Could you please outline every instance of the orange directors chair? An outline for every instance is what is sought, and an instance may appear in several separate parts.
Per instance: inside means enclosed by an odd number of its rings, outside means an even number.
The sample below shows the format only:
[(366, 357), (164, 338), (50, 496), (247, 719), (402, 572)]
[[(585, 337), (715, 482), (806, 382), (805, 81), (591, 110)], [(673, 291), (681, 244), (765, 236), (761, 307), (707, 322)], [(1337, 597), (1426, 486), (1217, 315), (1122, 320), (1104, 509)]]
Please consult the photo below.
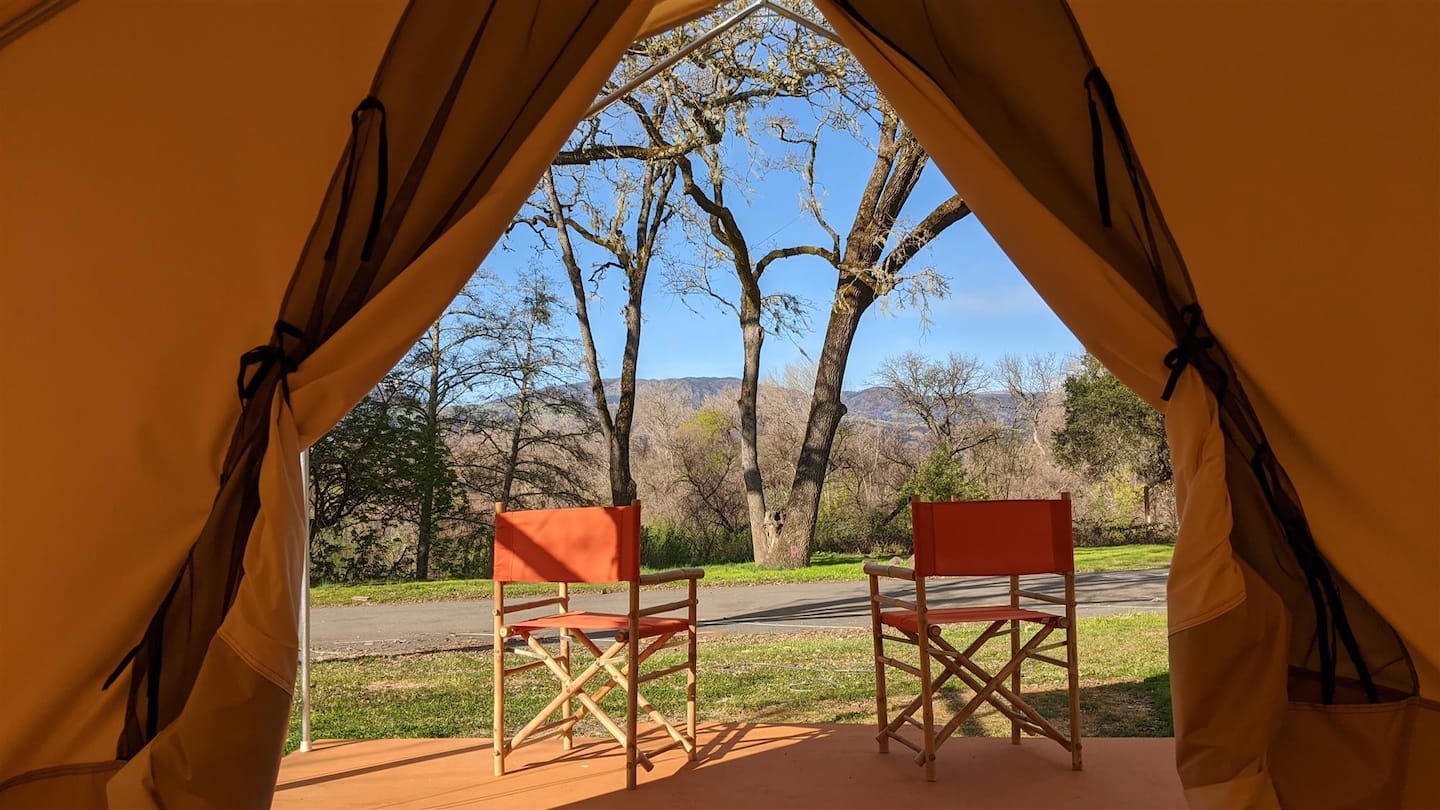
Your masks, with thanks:
[[(680, 746), (693, 762), (696, 755), (696, 627), (697, 581), (705, 575), (699, 568), (640, 575), (640, 503), (629, 506), (558, 509), (504, 512), (497, 503), (494, 556), (494, 690), (493, 747), (495, 776), (504, 775), (506, 755), (520, 746), (559, 736), (565, 751), (571, 750), (574, 726), (590, 714), (626, 749), (627, 789), (636, 788), (636, 764), (651, 770), (651, 756)], [(542, 666), (559, 681), (559, 693), (511, 738), (505, 738), (505, 677)], [(569, 610), (569, 584), (628, 582), (628, 610), (621, 615)], [(640, 685), (683, 672), (687, 679), (687, 717), (683, 732), (639, 692)], [(640, 587), (688, 579), (688, 598), (641, 609)], [(643, 711), (672, 738), (668, 744), (647, 754), (637, 747), (638, 712)], [(507, 604), (504, 586), (517, 582), (558, 584), (558, 596)], [(639, 666), (659, 649), (680, 644), (679, 637), (688, 643), (686, 662), (641, 675)], [(614, 689), (626, 690), (626, 713), (621, 726), (598, 705)], [(588, 667), (577, 673), (572, 671), (572, 645), (577, 642), (594, 657)], [(506, 667), (507, 639), (519, 637), (525, 646), (511, 652), (533, 659), (526, 663)], [(558, 632), (558, 642), (552, 651), (538, 636)], [(614, 634), (608, 646), (602, 649), (596, 636)], [(535, 610), (557, 607), (550, 615), (534, 615)], [(585, 690), (592, 682), (599, 686), (592, 693)], [(531, 614), (529, 618), (510, 618), (519, 613)]]
[[(1082, 768), (1075, 616), (1076, 610), (1071, 509), (1068, 492), (1059, 499), (957, 502), (925, 502), (912, 499), (914, 569), (868, 563), (864, 568), (869, 577), (877, 693), (877, 739), (881, 753), (888, 751), (891, 739), (913, 749), (929, 780), (935, 779), (935, 751), (985, 703), (1010, 720), (1012, 743), (1019, 744), (1021, 732), (1051, 738), (1071, 753), (1073, 769)], [(1069, 734), (1065, 734), (1022, 699), (1021, 669), (1027, 660), (1062, 667), (1068, 674)], [(932, 577), (1009, 576), (1009, 604), (934, 609), (927, 602), (927, 580)], [(920, 692), (894, 719), (888, 717), (886, 668), (901, 670), (919, 678)], [(935, 728), (933, 701), (940, 688), (954, 677), (974, 694), (940, 729)], [(989, 641), (1008, 635), (1010, 644), (1009, 662), (990, 673), (974, 660)], [(1064, 597), (1020, 588), (1020, 575), (1057, 574), (1064, 578)], [(942, 628), (967, 622), (986, 625), (977, 638), (962, 649), (945, 638)], [(881, 577), (914, 582), (913, 602), (880, 593)], [(919, 647), (918, 668), (886, 654), (886, 640)], [(899, 733), (907, 723), (922, 733), (919, 745)], [(1063, 640), (1051, 640), (1056, 630), (1063, 631)]]

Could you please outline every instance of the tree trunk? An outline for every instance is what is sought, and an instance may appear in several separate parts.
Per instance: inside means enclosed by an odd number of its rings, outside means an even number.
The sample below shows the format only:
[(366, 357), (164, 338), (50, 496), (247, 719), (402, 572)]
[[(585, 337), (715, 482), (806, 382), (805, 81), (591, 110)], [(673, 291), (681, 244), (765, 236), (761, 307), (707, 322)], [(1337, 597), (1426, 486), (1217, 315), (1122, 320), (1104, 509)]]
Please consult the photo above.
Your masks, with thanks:
[(763, 567), (784, 568), (795, 567), (787, 561), (780, 544), (781, 515), (767, 511), (763, 477), (758, 458), (758, 391), (761, 352), (764, 339), (764, 330), (760, 323), (760, 292), (757, 284), (743, 285), (739, 318), (741, 326), (744, 357), (743, 369), (738, 403), (741, 447), (740, 459), (750, 527), (752, 548), (756, 562)]
[(428, 568), (430, 551), (433, 540), (433, 529), (432, 525), (434, 497), (433, 484), (427, 484), (423, 489), (419, 520), (419, 530), (417, 540), (416, 567), (416, 580), (423, 581), (428, 580)]
[(852, 274), (842, 271), (835, 305), (832, 309), (816, 372), (815, 387), (793, 482), (785, 510), (778, 518), (779, 536), (773, 566), (795, 568), (807, 565), (813, 542), (823, 485), (836, 432), (846, 409), (841, 400), (843, 381), (850, 350), (862, 315), (875, 300), (874, 290)]
[(631, 474), (628, 431), (622, 436), (617, 432), (609, 442), (609, 465), (612, 505), (617, 506), (627, 506), (635, 500), (637, 493), (637, 485)]
[[(620, 378), (620, 400), (613, 419), (608, 405), (596, 347), (588, 315), (587, 294), (582, 268), (575, 254), (552, 174), (547, 171), (544, 181), (561, 255), (571, 284), (586, 368), (601, 432), (607, 446), (612, 506), (630, 505), (634, 500), (638, 491), (630, 468), (630, 441), (635, 399), (635, 380), (642, 320), (643, 291), (648, 270), (649, 248), (643, 246), (639, 254), (632, 254), (627, 250), (620, 250), (615, 256), (625, 271), (629, 287), (625, 317), (627, 332)], [(653, 232), (650, 237), (652, 243), (657, 236)]]
[(633, 477), (631, 466), (631, 436), (636, 398), (636, 378), (641, 337), (643, 292), (646, 274), (646, 268), (637, 266), (628, 273), (630, 287), (625, 314), (627, 334), (622, 356), (621, 372), (619, 382), (620, 390), (610, 442), (610, 471), (613, 506), (623, 506), (631, 504), (637, 496), (637, 484)]
[(510, 511), (513, 485), (518, 467), (520, 448), (524, 428), (527, 421), (530, 393), (530, 384), (528, 366), (530, 359), (527, 347), (526, 371), (522, 371), (521, 389), (517, 397), (516, 406), (515, 422), (512, 428), (499, 495), (499, 502), (503, 510)]
[(424, 483), (422, 487), (418, 524), (416, 567), (416, 579), (423, 581), (428, 579), (429, 554), (435, 534), (434, 518), (436, 491), (435, 480), (438, 463), (437, 452), (439, 437), (439, 405), (441, 374), (440, 350), (442, 334), (440, 321), (436, 321), (432, 327), (432, 342), (425, 414), (425, 463), (422, 469)]

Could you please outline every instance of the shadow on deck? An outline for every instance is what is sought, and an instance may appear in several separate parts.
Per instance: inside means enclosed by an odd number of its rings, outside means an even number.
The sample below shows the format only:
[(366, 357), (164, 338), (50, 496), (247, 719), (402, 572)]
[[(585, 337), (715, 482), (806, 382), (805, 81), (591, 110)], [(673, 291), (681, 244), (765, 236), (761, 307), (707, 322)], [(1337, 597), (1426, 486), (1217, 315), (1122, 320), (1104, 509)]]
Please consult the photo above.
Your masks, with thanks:
[[(1026, 738), (1018, 748), (998, 738), (953, 738), (938, 751), (938, 782), (926, 783), (909, 750), (893, 744), (891, 754), (877, 754), (870, 727), (855, 725), (742, 724), (702, 725), (700, 761), (691, 766), (679, 750), (657, 756), (654, 772), (641, 771), (638, 791), (624, 791), (624, 754), (612, 740), (577, 740), (575, 750), (562, 757), (559, 742), (542, 742), (509, 755), (507, 776), (494, 778), (488, 739), (397, 739), (319, 743), (312, 752), (290, 754), (281, 763), (274, 808), (389, 810), (428, 808), (582, 808), (586, 810), (672, 808), (821, 808), (964, 807), (973, 810), (999, 810), (1047, 807), (1103, 810), (1183, 808), (1171, 739), (1099, 738), (1085, 740), (1085, 771), (1072, 772), (1066, 751), (1044, 739)], [(644, 734), (647, 749), (657, 747), (663, 739), (653, 729)]]

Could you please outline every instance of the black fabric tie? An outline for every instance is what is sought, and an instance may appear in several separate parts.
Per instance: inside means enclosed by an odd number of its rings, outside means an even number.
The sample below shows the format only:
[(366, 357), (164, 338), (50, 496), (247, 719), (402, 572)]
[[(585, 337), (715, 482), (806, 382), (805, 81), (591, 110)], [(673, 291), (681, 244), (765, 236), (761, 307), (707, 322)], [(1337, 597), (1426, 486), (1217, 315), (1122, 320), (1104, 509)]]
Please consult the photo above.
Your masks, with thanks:
[(1213, 337), (1200, 335), (1199, 331), (1204, 325), (1203, 313), (1197, 304), (1191, 304), (1181, 308), (1181, 317), (1187, 327), (1177, 346), (1164, 356), (1164, 365), (1171, 371), (1161, 398), (1167, 402), (1171, 397), (1183, 371), (1205, 352), (1216, 345)]
[(365, 113), (373, 111), (378, 119), (378, 128), (376, 193), (361, 253), (361, 262), (369, 262), (382, 224), (389, 183), (389, 147), (387, 113), (384, 104), (374, 96), (366, 96), (351, 114), (351, 145), (341, 189), (341, 202), (335, 225), (324, 258), (328, 261), (333, 261), (338, 257), (341, 237), (357, 181), (358, 165), (361, 158), (359, 151), (359, 137)]
[[(1099, 109), (1097, 105), (1095, 86), (1106, 82), (1097, 67), (1086, 74), (1085, 83), (1092, 141), (1092, 160), (1098, 205), (1102, 224), (1106, 229), (1113, 226), (1106, 169), (1103, 130)], [(1104, 92), (1108, 94), (1108, 84)]]
[(1102, 111), (1114, 135), (1115, 144), (1121, 155), (1124, 167), (1130, 179), (1143, 215), (1144, 205), (1138, 165), (1127, 138), (1117, 103), (1112, 90), (1099, 68), (1095, 67), (1088, 71), (1084, 80), (1087, 97), (1092, 143), (1092, 160), (1098, 201), (1102, 225), (1107, 228), (1112, 227), (1113, 223), (1106, 165), (1102, 122), (1101, 115)]
[(237, 388), (242, 402), (247, 402), (254, 397), (271, 369), (277, 366), (281, 369), (281, 383), (288, 400), (289, 394), (287, 376), (297, 370), (299, 352), (292, 353), (287, 350), (286, 338), (292, 338), (299, 342), (302, 351), (305, 344), (304, 334), (299, 328), (283, 320), (275, 323), (272, 342), (251, 349), (241, 356), (237, 382)]

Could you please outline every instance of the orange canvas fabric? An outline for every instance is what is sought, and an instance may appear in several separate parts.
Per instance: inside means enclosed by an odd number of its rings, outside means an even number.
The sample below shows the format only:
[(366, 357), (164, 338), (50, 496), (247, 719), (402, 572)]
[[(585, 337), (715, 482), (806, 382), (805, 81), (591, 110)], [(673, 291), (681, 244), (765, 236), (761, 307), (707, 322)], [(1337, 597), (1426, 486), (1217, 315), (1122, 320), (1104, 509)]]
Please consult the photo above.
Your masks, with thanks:
[[(1440, 523), (1440, 420), (1431, 418), (1440, 399), (1440, 168), (1440, 4), (1407, 2), (1288, 4), (1120, 4), (1078, 0), (1073, 11), (1125, 110), (1126, 121), (1193, 276), (1207, 319), (1238, 365), (1275, 453), (1290, 472), (1320, 550), (1406, 641), (1425, 696), (1440, 697), (1440, 616), (1429, 597), (1440, 587)], [(1402, 399), (1428, 414), (1419, 420), (1394, 419), (1395, 400), (1348, 380), (1351, 374), (1403, 384)], [(1365, 205), (1347, 208), (1343, 227), (1323, 228), (1304, 201), (1330, 198), (1340, 191)], [(1189, 115), (1173, 109), (1182, 97)], [(1223, 42), (1224, 59), (1210, 58)]]
[[(0, 50), (0, 321), (8, 380), (0, 388), (0, 535), (7, 563), (0, 572), (0, 681), (5, 693), (0, 731), (0, 783), (41, 768), (63, 769), (15, 799), (0, 785), (0, 808), (86, 807), (105, 800), (95, 769), (119, 769), (114, 759), (127, 697), (124, 681), (103, 692), (100, 685), (142, 633), (215, 500), (222, 460), (239, 411), (235, 379), (239, 354), (264, 341), (346, 138), (355, 99), (363, 96), (405, 3), (393, 0), (345, 5), (74, 3)], [(304, 511), (277, 500), (262, 529), (293, 544), (254, 543), (237, 609), (248, 615), (229, 665), (294, 669)], [(285, 712), (293, 675), (264, 706)], [(145, 807), (146, 799), (127, 795), (114, 807)], [(227, 736), (209, 728), (200, 735), (230, 748)], [(173, 791), (167, 806), (185, 806)], [(299, 474), (295, 455), (283, 460)]]
[(1074, 570), (1070, 503), (1066, 500), (1001, 500), (964, 502), (912, 502), (912, 523), (914, 535), (915, 569), (917, 576), (963, 576), (1008, 575), (1069, 572)]
[[(380, 379), (470, 277), (591, 101), (649, 10), (649, 3), (496, 4), (494, 34), (476, 56), (474, 90), (495, 92), (483, 115), (467, 115), (445, 143), (497, 144), (489, 170), (474, 187), (472, 207), (289, 376), (290, 403), (273, 402), (268, 449), (260, 477), (260, 509), (245, 552), (245, 576), (180, 717), (123, 767), (115, 759), (128, 683), (101, 692), (100, 685), (141, 633), (210, 510), (237, 415), (236, 370), (239, 354), (265, 341), (350, 132), (350, 113), (365, 94), (406, 4), (400, 0), (338, 4), (212, 4), (76, 3), (0, 50), (0, 108), (0, 171), (0, 320), (9, 335), (48, 335), (43, 352), (14, 343), (5, 361), (15, 384), (0, 387), (0, 410), (8, 416), (0, 430), (0, 530), (10, 563), (0, 575), (0, 681), (7, 691), (7, 720), (0, 728), (0, 808), (106, 806), (131, 808), (256, 807), (268, 798), (294, 683), (305, 517), (297, 454), (327, 430)], [(15, 538), (71, 538), (66, 588), (47, 587), (56, 545)], [(59, 311), (85, 327), (60, 331), (49, 321)], [(36, 407), (33, 391), (48, 390), (55, 408)], [(68, 363), (82, 364), (85, 373), (56, 374)], [(93, 775), (120, 770), (107, 786)], [(75, 492), (84, 492), (86, 508), (74, 509)]]
[(661, 33), (709, 13), (722, 0), (655, 0), (654, 5), (641, 27), (636, 39), (641, 39)]
[[(1073, 13), (1112, 86), (1217, 340), (1226, 347), (1271, 442), (1298, 491), (1317, 543), (1339, 575), (1350, 579), (1379, 612), (1348, 599), (1363, 644), (1394, 650), (1387, 619), (1408, 643), (1410, 658), (1382, 652), (1372, 660), (1382, 684), (1405, 683), (1407, 662), (1418, 671), (1422, 696), (1435, 691), (1437, 615), (1421, 606), (1440, 567), (1432, 492), (1440, 479), (1435, 420), (1412, 424), (1383, 415), (1387, 402), (1337, 370), (1373, 368), (1377, 379), (1407, 380), (1407, 399), (1430, 403), (1440, 367), (1440, 230), (1440, 187), (1429, 181), (1440, 156), (1440, 63), (1433, 58), (1440, 6), (1395, 2), (1370, 5), (1027, 3), (903, 0), (816, 0), (818, 5), (1004, 250), (1082, 343), (1143, 398), (1165, 409), (1181, 518), (1168, 595), (1178, 766), (1193, 808), (1277, 807), (1298, 772), (1269, 769), (1281, 747), (1331, 774), (1354, 762), (1315, 735), (1282, 736), (1289, 665), (1313, 655), (1314, 624), (1305, 595), (1282, 586), (1287, 548), (1249, 468), (1220, 431), (1217, 402), (1193, 367), (1183, 370), (1168, 404), (1160, 401), (1175, 333), (1154, 308), (1149, 256), (1129, 244), (1139, 217), (1122, 211), (1113, 230), (1098, 229), (1083, 75), (1090, 65), (1074, 49)], [(1315, 210), (1302, 202), (1327, 198), (1337, 188), (1366, 203), (1343, 228), (1316, 230)], [(1436, 754), (1435, 741), (1401, 735), (1385, 740), (1395, 761)], [(1112, 191), (1127, 188), (1113, 138), (1106, 139)], [(1236, 554), (1241, 546), (1267, 571), (1260, 577)], [(1340, 177), (1328, 168), (1338, 154), (1353, 155)], [(1413, 773), (1405, 777), (1407, 796), (1421, 796)], [(1350, 722), (1337, 710), (1325, 714), (1330, 723)]]
[(639, 578), (640, 508), (639, 503), (623, 507), (593, 507), (505, 512), (496, 515), (494, 559), (494, 578), (496, 582), (633, 582)]
[[(524, 635), (537, 630), (554, 629), (575, 629), (587, 631), (615, 631), (626, 630), (629, 626), (629, 618), (621, 614), (604, 614), (581, 611), (572, 611), (564, 613), (517, 621), (507, 624), (506, 628), (514, 633)], [(668, 633), (682, 633), (688, 629), (688, 619), (650, 616), (639, 618), (640, 636), (647, 637)]]
[[(1032, 622), (1058, 622), (1063, 616), (1022, 608), (1014, 608), (1006, 606), (979, 606), (971, 607), (932, 609), (927, 611), (927, 622), (929, 627), (937, 627), (949, 624), (972, 622), (988, 622), (1018, 620)], [(882, 611), (881, 621), (887, 625), (911, 632), (919, 632), (918, 615), (915, 611), (905, 610)]]

